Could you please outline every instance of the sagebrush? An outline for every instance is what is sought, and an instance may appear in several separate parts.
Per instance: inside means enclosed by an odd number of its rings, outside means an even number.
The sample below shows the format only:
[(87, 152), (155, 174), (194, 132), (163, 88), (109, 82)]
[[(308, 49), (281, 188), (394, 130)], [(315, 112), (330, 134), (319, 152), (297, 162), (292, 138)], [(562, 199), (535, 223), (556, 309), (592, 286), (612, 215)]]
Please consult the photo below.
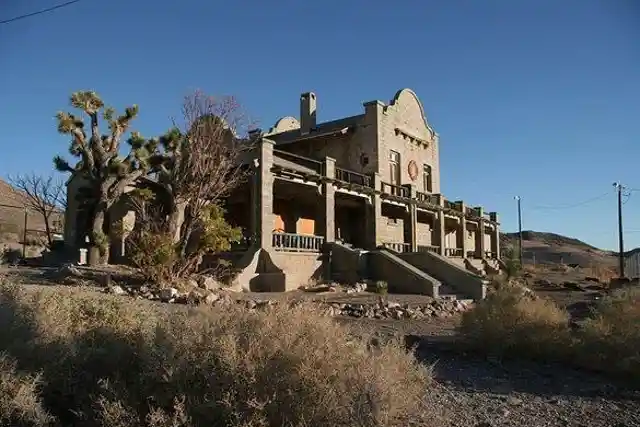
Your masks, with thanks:
[(429, 423), (430, 412), (424, 407), (423, 398), (429, 391), (430, 373), (397, 343), (387, 343), (371, 349), (365, 341), (353, 338), (345, 328), (306, 305), (274, 307), (255, 313), (232, 307), (225, 310), (178, 308), (64, 289), (30, 292), (15, 286), (3, 285), (0, 290), (0, 352), (6, 353), (0, 365), (0, 416), (17, 426), (74, 425), (93, 426), (186, 426), (406, 426), (409, 420)]

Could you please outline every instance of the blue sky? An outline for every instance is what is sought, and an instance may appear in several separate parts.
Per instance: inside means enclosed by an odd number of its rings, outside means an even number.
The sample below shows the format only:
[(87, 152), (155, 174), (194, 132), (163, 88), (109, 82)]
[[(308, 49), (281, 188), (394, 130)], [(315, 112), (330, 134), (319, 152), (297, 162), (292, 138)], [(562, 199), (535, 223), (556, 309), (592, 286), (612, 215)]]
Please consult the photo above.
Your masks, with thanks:
[[(197, 87), (211, 94), (235, 95), (263, 129), (270, 127), (280, 116), (297, 114), (299, 93), (310, 90), (317, 92), (319, 121), (362, 113), (362, 102), (377, 99), (388, 102), (398, 88), (412, 87), (423, 102), (428, 120), (441, 136), (442, 189), (447, 198), (462, 199), (500, 213), (504, 231), (515, 231), (517, 222), (514, 194), (523, 197), (524, 228), (556, 232), (577, 237), (600, 247), (616, 248), (616, 206), (612, 183), (618, 180), (632, 188), (640, 188), (640, 140), (637, 126), (640, 116), (640, 3), (633, 0), (477, 0), (428, 1), (326, 0), (321, 2), (289, 1), (217, 1), (85, 0), (54, 12), (0, 26), (0, 176), (24, 172), (49, 173), (53, 154), (67, 152), (67, 140), (56, 133), (54, 113), (66, 107), (71, 91), (96, 89), (108, 103), (119, 108), (137, 102), (142, 110), (134, 127), (149, 136), (163, 132), (178, 113), (182, 96)], [(628, 247), (640, 246), (640, 192), (633, 192), (624, 207)], [(57, 0), (4, 0), (0, 21), (62, 2)], [(572, 206), (610, 191), (609, 195), (589, 203)]]

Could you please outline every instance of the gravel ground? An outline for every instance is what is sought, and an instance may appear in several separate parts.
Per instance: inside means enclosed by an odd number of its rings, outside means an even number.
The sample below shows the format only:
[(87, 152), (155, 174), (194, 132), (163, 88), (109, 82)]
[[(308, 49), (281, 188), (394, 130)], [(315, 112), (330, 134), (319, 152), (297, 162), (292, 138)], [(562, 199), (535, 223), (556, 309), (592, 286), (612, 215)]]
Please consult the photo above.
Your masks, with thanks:
[(507, 426), (545, 427), (550, 426), (575, 427), (640, 427), (640, 391), (621, 384), (616, 384), (601, 375), (554, 364), (510, 360), (502, 361), (462, 352), (456, 345), (455, 327), (460, 317), (443, 319), (432, 319), (428, 321), (357, 319), (340, 319), (344, 324), (354, 327), (357, 333), (371, 333), (384, 336), (400, 335), (411, 338), (409, 342), (418, 345), (416, 352), (417, 357), (432, 368), (435, 381), (434, 389), (428, 398), (428, 408), (438, 408), (439, 416), (447, 421), (443, 425), (484, 427)]

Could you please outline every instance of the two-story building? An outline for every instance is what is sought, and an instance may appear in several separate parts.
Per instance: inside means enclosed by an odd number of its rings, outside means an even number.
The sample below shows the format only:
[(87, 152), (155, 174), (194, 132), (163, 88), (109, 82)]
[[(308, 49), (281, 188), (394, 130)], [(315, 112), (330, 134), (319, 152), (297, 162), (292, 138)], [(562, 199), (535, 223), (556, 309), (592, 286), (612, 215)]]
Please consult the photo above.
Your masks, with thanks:
[[(364, 113), (324, 123), (317, 123), (317, 96), (313, 93), (303, 93), (300, 99), (300, 118), (283, 117), (267, 132), (256, 131), (257, 147), (254, 162), (256, 172), (248, 192), (242, 189), (229, 199), (227, 207), (230, 220), (245, 228), (270, 261), (261, 263), (255, 255), (250, 275), (257, 274), (271, 283), (282, 281), (276, 288), (292, 289), (324, 271), (336, 277), (336, 271), (359, 268), (363, 275), (383, 280), (397, 280), (400, 263), (415, 276), (415, 268), (434, 280), (422, 292), (431, 293), (443, 283), (454, 290), (460, 274), (467, 280), (475, 281), (485, 270), (496, 270), (499, 251), (499, 224), (496, 212), (486, 213), (482, 206), (468, 206), (462, 201), (447, 200), (441, 192), (438, 135), (428, 123), (421, 103), (413, 91), (404, 89), (397, 92), (389, 105), (379, 101), (364, 102)], [(353, 264), (341, 266), (343, 259), (360, 259), (349, 255), (348, 251), (364, 254), (363, 250), (385, 253), (385, 259), (372, 257), (365, 267)], [(390, 264), (392, 272), (377, 271), (381, 264)], [(400, 283), (395, 288), (411, 291)], [(257, 288), (273, 289), (270, 284)]]

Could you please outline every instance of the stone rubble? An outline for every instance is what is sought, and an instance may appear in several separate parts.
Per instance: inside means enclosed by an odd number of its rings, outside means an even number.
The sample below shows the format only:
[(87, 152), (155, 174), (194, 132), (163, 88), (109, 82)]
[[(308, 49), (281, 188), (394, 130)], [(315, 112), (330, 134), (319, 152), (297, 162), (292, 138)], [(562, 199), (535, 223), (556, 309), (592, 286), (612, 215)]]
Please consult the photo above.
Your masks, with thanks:
[[(445, 318), (467, 310), (471, 307), (472, 303), (466, 300), (444, 299), (434, 299), (419, 305), (415, 304), (401, 304), (397, 302), (387, 301), (381, 297), (377, 303), (345, 303), (316, 301), (325, 315), (375, 319), (420, 319), (432, 317)], [(166, 303), (221, 306), (234, 304), (241, 305), (248, 310), (260, 310), (281, 303), (277, 300), (235, 299), (223, 292), (218, 293), (199, 287), (194, 288), (189, 292), (184, 293), (173, 287), (157, 289), (151, 289), (145, 286), (137, 288), (129, 288), (116, 285), (107, 287), (105, 292), (117, 295), (128, 295), (139, 298)], [(303, 302), (298, 300), (289, 302), (293, 306)]]

